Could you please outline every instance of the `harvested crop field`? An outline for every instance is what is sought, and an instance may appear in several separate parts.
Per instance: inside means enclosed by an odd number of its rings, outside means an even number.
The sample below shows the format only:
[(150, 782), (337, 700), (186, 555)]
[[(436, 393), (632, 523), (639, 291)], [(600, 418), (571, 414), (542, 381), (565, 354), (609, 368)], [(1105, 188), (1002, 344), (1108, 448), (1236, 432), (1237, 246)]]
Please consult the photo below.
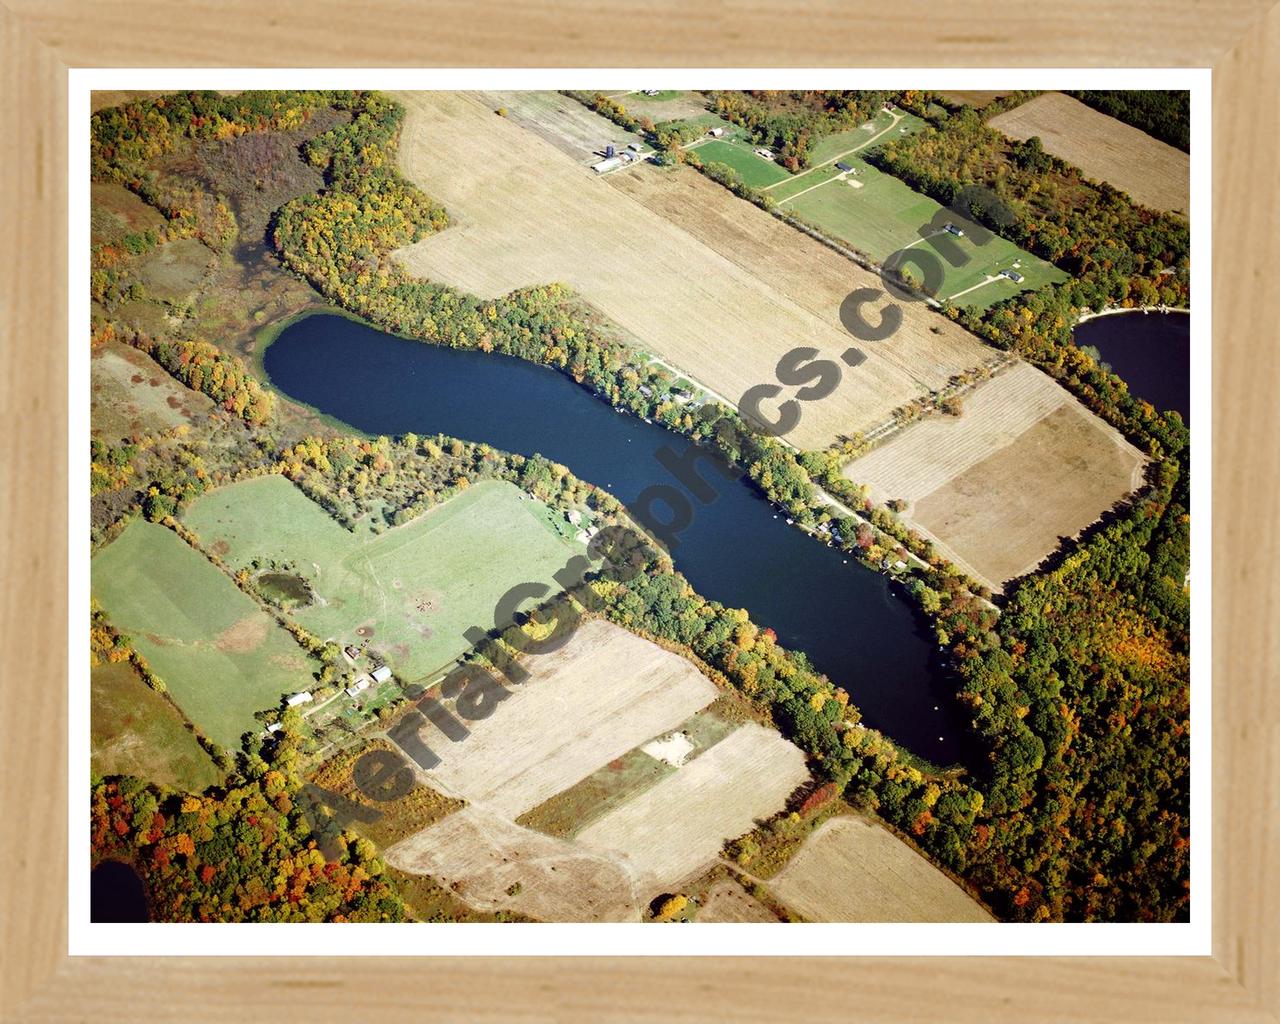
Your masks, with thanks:
[[(717, 713), (714, 704), (696, 713), (672, 731), (609, 761), (576, 783), (521, 815), (517, 823), (565, 838), (571, 838), (599, 819), (711, 748), (735, 728), (735, 724)], [(679, 756), (670, 756), (678, 748)]]
[(242, 732), (261, 728), (253, 716), (256, 711), (277, 707), (282, 695), (311, 688), (317, 664), (233, 582), (168, 528), (137, 520), (91, 561), (91, 586), (113, 625), (129, 636), (186, 715), (210, 737), (227, 748), (238, 749)]
[(799, 852), (769, 884), (772, 894), (812, 922), (993, 923), (995, 919), (961, 887), (882, 826), (861, 817), (841, 816), (828, 821), (806, 840)]
[(576, 843), (589, 848), (623, 854), (640, 881), (642, 895), (677, 882), (716, 860), (725, 841), (743, 834), (783, 806), (788, 796), (809, 777), (803, 753), (773, 730), (748, 722), (685, 766), (578, 834)]
[[(837, 394), (804, 410), (838, 432), (864, 430), (886, 420), (894, 408), (926, 392), (940, 388), (957, 372), (990, 361), (994, 353), (963, 328), (917, 303), (898, 303), (904, 319), (892, 337), (881, 342), (855, 342), (841, 323), (841, 306), (854, 288), (882, 288), (878, 277), (814, 240), (738, 198), (688, 167), (667, 171), (644, 167), (608, 176), (609, 183), (736, 264), (751, 275), (768, 279), (780, 292), (839, 331), (867, 355), (867, 361), (846, 372)], [(875, 323), (884, 299), (865, 308), (864, 317)]]
[(737, 881), (730, 879), (723, 879), (714, 883), (702, 900), (700, 908), (695, 919), (696, 923), (773, 923), (778, 920), (769, 910), (743, 889)]
[(178, 426), (210, 411), (213, 407), (212, 401), (202, 394), (182, 386), (147, 355), (113, 339), (92, 354), (90, 365), (91, 391), (91, 433), (109, 442), (115, 442), (126, 437), (160, 432)]
[(1011, 138), (1021, 141), (1037, 135), (1047, 152), (1081, 169), (1088, 178), (1104, 181), (1129, 194), (1133, 201), (1156, 210), (1189, 214), (1190, 155), (1060, 92), (1045, 93), (989, 121), (991, 125)]
[(1145, 458), (1116, 431), (1083, 407), (1058, 384), (1029, 364), (1018, 362), (968, 394), (960, 417), (936, 416), (904, 428), (879, 447), (844, 467), (847, 478), (869, 486), (871, 498), (879, 503), (896, 498), (909, 503), (903, 518), (934, 540), (945, 555), (992, 588), (1030, 571), (1058, 546), (1060, 538), (1074, 536), (1141, 484)]
[(607, 852), (598, 852), (515, 825), (483, 809), (468, 807), (383, 851), (387, 864), (411, 874), (428, 875), (474, 909), (487, 911), (510, 910), (544, 921), (637, 921), (639, 911), (630, 873), (620, 858)]
[(534, 133), (580, 164), (591, 164), (603, 158), (606, 145), (613, 144), (619, 152), (631, 144), (644, 144), (644, 139), (601, 116), (572, 98), (553, 92), (512, 91), (508, 92), (486, 92), (478, 94), (488, 109), (495, 111), (501, 108), (507, 111), (505, 116), (519, 126)]
[(687, 660), (604, 620), (592, 619), (580, 626), (560, 650), (522, 659), (529, 678), (514, 687), (490, 717), (467, 723), (471, 732), (463, 744), (451, 744), (432, 727), (424, 730), (424, 739), (443, 761), (426, 774), (431, 783), (511, 820), (583, 779), (597, 769), (653, 737), (672, 729), (716, 698), (717, 688)]
[[(410, 271), (486, 297), (524, 286), (558, 280), (570, 285), (645, 347), (732, 401), (756, 384), (774, 380), (778, 359), (795, 347), (813, 347), (835, 360), (855, 341), (840, 322), (841, 304), (855, 287), (879, 288), (878, 278), (687, 168), (667, 171), (648, 165), (599, 178), (534, 133), (494, 114), (475, 96), (440, 93), (398, 94), (408, 111), (399, 155), (406, 174), (449, 209), (454, 226), (397, 253)], [(991, 357), (975, 337), (918, 304), (906, 304), (903, 324), (889, 344), (858, 343), (868, 360), (849, 372), (836, 393), (810, 408), (790, 439), (803, 448), (821, 448), (839, 437), (885, 421), (894, 408)]]

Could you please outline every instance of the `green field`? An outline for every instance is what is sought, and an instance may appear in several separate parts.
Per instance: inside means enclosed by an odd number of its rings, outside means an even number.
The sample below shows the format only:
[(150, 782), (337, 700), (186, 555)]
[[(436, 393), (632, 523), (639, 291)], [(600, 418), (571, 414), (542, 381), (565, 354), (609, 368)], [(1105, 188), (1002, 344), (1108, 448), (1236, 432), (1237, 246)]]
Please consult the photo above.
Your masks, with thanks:
[(717, 113), (707, 111), (681, 117), (658, 121), (656, 126), (659, 130), (677, 125), (695, 125), (707, 130), (717, 127), (725, 129), (725, 134), (722, 138), (729, 139), (740, 137), (744, 131), (738, 126), (724, 119)]
[(512, 586), (529, 581), (548, 584), (553, 592), (561, 589), (551, 577), (585, 547), (572, 539), (563, 515), (526, 496), (513, 485), (492, 481), (480, 483), (413, 521), (379, 535), (362, 528), (353, 533), (344, 529), (284, 478), (273, 475), (224, 487), (198, 498), (184, 517), (188, 526), (238, 570), (260, 557), (290, 564), (307, 581), (316, 597), (311, 605), (292, 612), (294, 619), (322, 638), (367, 645), (384, 657), (403, 680), (424, 680), (472, 645), (463, 634), (469, 627), (494, 628), (496, 602)]
[[(854, 175), (838, 175), (833, 165), (809, 176), (810, 186), (821, 179), (819, 186), (780, 203), (781, 207), (881, 262), (902, 248), (924, 248), (937, 257), (946, 272), (936, 297), (982, 308), (1022, 291), (1035, 289), (1047, 282), (1066, 280), (1066, 273), (995, 234), (982, 246), (975, 244), (973, 226), (964, 224), (965, 238), (941, 235), (923, 239), (919, 231), (932, 223), (941, 205), (854, 156), (844, 159), (858, 172)], [(1007, 268), (1014, 269), (1026, 279), (1019, 284), (1002, 277), (984, 284), (984, 280)], [(906, 264), (918, 281), (923, 276), (918, 264)], [(956, 250), (969, 261), (960, 265)]]
[(92, 591), (117, 629), (131, 638), (188, 718), (219, 744), (237, 750), (242, 732), (259, 728), (253, 712), (277, 706), (283, 694), (311, 688), (316, 665), (297, 645), (294, 640), (218, 569), (165, 527), (138, 520), (92, 560)]
[[(924, 122), (914, 115), (899, 112), (900, 118), (895, 124), (894, 115), (880, 110), (866, 123), (872, 126), (870, 131), (861, 126), (845, 131), (824, 136), (809, 148), (809, 165), (815, 167), (833, 160), (852, 150), (857, 151), (867, 147), (869, 143), (882, 144), (896, 137), (914, 133), (923, 127)], [(883, 134), (891, 125), (896, 129), (891, 133)]]
[(148, 687), (126, 661), (94, 666), (91, 676), (91, 770), (95, 776), (131, 775), (184, 791), (199, 792), (221, 781), (221, 776), (181, 717), (165, 698)]
[(834, 164), (838, 162), (852, 162), (849, 158), (852, 153), (868, 151), (896, 138), (919, 131), (925, 124), (920, 118), (900, 111), (891, 114), (881, 111), (867, 123), (871, 125), (870, 130), (862, 127), (824, 137), (812, 146), (810, 152), (810, 168), (766, 189), (767, 194), (780, 203), (825, 181), (840, 175)]
[(737, 172), (746, 184), (755, 188), (762, 188), (782, 181), (790, 177), (789, 172), (779, 164), (756, 155), (750, 143), (717, 139), (699, 145), (693, 150), (704, 164), (715, 162), (727, 165)]

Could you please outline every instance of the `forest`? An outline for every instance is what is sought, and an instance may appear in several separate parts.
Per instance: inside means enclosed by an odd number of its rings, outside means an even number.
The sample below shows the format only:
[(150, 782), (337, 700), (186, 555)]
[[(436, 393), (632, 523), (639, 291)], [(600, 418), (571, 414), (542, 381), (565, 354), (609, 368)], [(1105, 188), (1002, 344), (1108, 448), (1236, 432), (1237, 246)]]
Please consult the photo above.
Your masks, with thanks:
[[(939, 116), (924, 131), (904, 139), (895, 139), (869, 153), (865, 159), (946, 206), (960, 205), (966, 214), (1011, 241), (1051, 261), (1091, 288), (1080, 297), (1088, 304), (1103, 303), (1123, 288), (1123, 296), (1149, 290), (1171, 305), (1185, 305), (1189, 297), (1189, 225), (1179, 218), (1138, 207), (1123, 193), (1106, 184), (1089, 184), (1079, 170), (1045, 152), (1037, 138), (1015, 143), (985, 123), (977, 112), (965, 107), (955, 114)], [(987, 193), (965, 193), (966, 186), (981, 186)]]
[(207, 922), (392, 922), (405, 920), (405, 909), (370, 841), (352, 836), (345, 836), (338, 859), (327, 859), (319, 848), (298, 797), (302, 784), (297, 772), (295, 744), (290, 733), (264, 759), (255, 754), (244, 757), (239, 772), (225, 790), (198, 795), (177, 793), (127, 777), (96, 781), (91, 796), (91, 843), (95, 860), (113, 858), (130, 861), (145, 882), (152, 920)]

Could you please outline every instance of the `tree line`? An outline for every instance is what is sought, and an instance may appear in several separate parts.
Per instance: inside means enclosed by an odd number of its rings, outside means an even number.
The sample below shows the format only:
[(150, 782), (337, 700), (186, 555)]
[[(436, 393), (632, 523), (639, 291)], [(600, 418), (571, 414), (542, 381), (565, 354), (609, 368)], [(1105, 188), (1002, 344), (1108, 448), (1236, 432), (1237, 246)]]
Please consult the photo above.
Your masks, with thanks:
[(1185, 152), (1190, 152), (1190, 92), (1185, 90), (1079, 90), (1066, 93), (1089, 106), (1139, 129), (1156, 138)]
[[(1137, 206), (1124, 193), (1107, 184), (1086, 182), (1080, 170), (1046, 153), (1037, 138), (1015, 143), (986, 124), (975, 110), (963, 107), (958, 113), (934, 115), (932, 123), (916, 135), (894, 139), (865, 156), (868, 161), (946, 206), (967, 205), (967, 214), (1004, 237), (1054, 263), (1080, 281), (1095, 285), (1099, 298), (1126, 284), (1130, 292), (1144, 289), (1143, 281), (1174, 305), (1184, 305), (1189, 297), (1189, 226), (1183, 219)], [(965, 187), (978, 185), (1000, 199), (1000, 206), (966, 201)]]
[(873, 116), (882, 106), (897, 99), (898, 93), (882, 90), (749, 90), (745, 91), (716, 91), (709, 93), (709, 107), (722, 117), (745, 128), (753, 144), (763, 145), (775, 150), (781, 164), (794, 173), (810, 166), (812, 146), (828, 135), (856, 128)]
[(251, 374), (240, 358), (226, 354), (216, 346), (206, 341), (156, 338), (140, 330), (116, 325), (111, 322), (100, 322), (95, 333), (95, 343), (101, 344), (112, 338), (117, 338), (147, 354), (179, 381), (191, 389), (205, 394), (224, 409), (251, 426), (265, 423), (271, 418), (276, 397)]

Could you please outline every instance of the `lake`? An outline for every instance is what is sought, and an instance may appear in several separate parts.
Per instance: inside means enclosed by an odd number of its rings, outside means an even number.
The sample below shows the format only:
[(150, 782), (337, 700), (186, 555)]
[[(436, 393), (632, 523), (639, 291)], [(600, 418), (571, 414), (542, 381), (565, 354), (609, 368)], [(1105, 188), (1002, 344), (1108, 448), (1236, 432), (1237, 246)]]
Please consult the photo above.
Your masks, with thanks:
[[(339, 316), (318, 313), (286, 327), (263, 354), (263, 367), (275, 389), (369, 434), (442, 433), (528, 456), (536, 453), (567, 466), (577, 477), (605, 489), (629, 508), (646, 488), (656, 484), (683, 488), (656, 457), (665, 448), (681, 456), (695, 445), (663, 427), (618, 412), (561, 373), (513, 357), (452, 349), (403, 339)], [(805, 652), (815, 666), (848, 692), (868, 723), (932, 762), (945, 765), (963, 761), (966, 730), (953, 697), (954, 687), (924, 620), (886, 578), (793, 526), (747, 482), (722, 477), (704, 461), (698, 470), (716, 494), (707, 504), (694, 503), (694, 516), (670, 551), (677, 567), (700, 593), (727, 606), (747, 609), (757, 626), (773, 628), (780, 644)]]
[(1174, 410), (1180, 412), (1185, 423), (1190, 423), (1190, 316), (1185, 313), (1144, 313), (1136, 311), (1092, 318), (1076, 326), (1073, 335), (1077, 347), (1091, 346), (1097, 349), (1101, 358), (1127, 383), (1131, 394), (1149, 402), (1159, 410)]
[(150, 919), (142, 881), (129, 864), (113, 860), (105, 860), (92, 870), (90, 883), (90, 921), (96, 923), (137, 923), (146, 922)]

